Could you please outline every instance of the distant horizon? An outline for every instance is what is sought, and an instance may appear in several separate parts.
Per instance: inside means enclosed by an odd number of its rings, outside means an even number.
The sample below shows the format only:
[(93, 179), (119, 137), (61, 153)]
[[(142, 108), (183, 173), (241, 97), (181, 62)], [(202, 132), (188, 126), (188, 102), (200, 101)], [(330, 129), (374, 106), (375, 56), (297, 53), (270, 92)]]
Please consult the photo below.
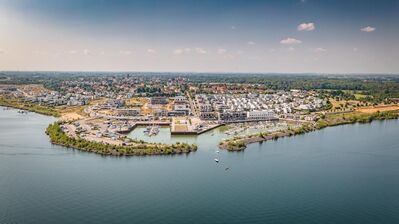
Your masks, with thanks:
[(189, 0), (184, 1), (176, 0), (163, 1), (159, 0), (115, 0), (111, 1), (95, 0), (88, 1), (70, 0), (32, 0), (26, 1), (0, 0), (0, 70), (35, 71), (166, 71), (227, 73), (231, 71), (241, 73), (311, 73), (354, 74), (358, 73), (399, 74), (399, 25), (399, 0), (367, 0), (363, 1), (353, 0), (322, 1), (308, 0), (271, 0), (267, 1), (247, 0), (205, 0), (201, 1)]
[(358, 72), (352, 73), (334, 73), (328, 72), (324, 73), (304, 72), (228, 72), (230, 71), (222, 72), (194, 71), (105, 71), (107, 70), (102, 71), (98, 71), (94, 70), (90, 71), (81, 71), (77, 70), (75, 71), (69, 70), (71, 71), (65, 70), (66, 71), (58, 70), (23, 70), (25, 71), (19, 70), (0, 70), (0, 73), (7, 72), (23, 73), (27, 73), (31, 72), (34, 73), (70, 73), (150, 73), (166, 73), (170, 74), (174, 73), (183, 74), (222, 74), (220, 75), (227, 74), (241, 74), (246, 75), (244, 74), (251, 75), (251, 74), (258, 75), (314, 75), (388, 75), (399, 76), (399, 73), (356, 73)]

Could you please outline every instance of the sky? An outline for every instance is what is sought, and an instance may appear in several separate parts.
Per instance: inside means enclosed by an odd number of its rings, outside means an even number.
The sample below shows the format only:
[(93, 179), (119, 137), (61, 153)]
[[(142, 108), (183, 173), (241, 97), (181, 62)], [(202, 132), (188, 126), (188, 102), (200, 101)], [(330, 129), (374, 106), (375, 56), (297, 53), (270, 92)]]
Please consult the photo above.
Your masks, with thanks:
[(67, 0), (0, 0), (0, 71), (111, 71), (198, 72), (303, 73), (380, 73), (399, 74), (399, 0), (393, 0), (251, 0)]

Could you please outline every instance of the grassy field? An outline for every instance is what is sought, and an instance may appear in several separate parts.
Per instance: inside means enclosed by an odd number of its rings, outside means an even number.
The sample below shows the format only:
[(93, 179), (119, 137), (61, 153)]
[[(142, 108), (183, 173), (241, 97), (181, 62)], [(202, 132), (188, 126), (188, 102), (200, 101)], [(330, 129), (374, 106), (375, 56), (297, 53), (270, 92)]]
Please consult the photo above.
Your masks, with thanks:
[(399, 110), (391, 110), (387, 111), (379, 111), (367, 113), (356, 111), (346, 113), (338, 114), (327, 114), (315, 124), (315, 128), (318, 129), (330, 126), (334, 126), (344, 124), (357, 123), (366, 123), (370, 122), (374, 120), (397, 119), (399, 116)]
[(359, 101), (355, 100), (339, 100), (339, 101), (332, 98), (330, 98), (329, 101), (330, 101), (332, 105), (331, 109), (327, 112), (335, 112), (346, 111), (350, 111), (360, 106), (365, 105)]
[(106, 98), (99, 98), (101, 99), (97, 99), (90, 101), (89, 105), (93, 105), (105, 103), (107, 100)]
[(367, 95), (355, 93), (354, 95), (357, 100), (359, 100), (363, 99), (367, 97)]
[(379, 112), (392, 111), (399, 110), (399, 105), (397, 104), (393, 105), (381, 105), (365, 107), (357, 108), (356, 111), (364, 113), (375, 113), (379, 111)]
[(358, 100), (338, 100), (331, 98), (328, 100), (330, 101), (332, 105), (331, 109), (326, 112), (349, 112), (354, 111), (366, 113), (371, 113), (386, 111), (398, 110), (399, 108), (399, 104), (390, 104), (386, 105), (386, 104), (371, 105), (371, 103), (362, 102)]
[(141, 107), (145, 104), (148, 103), (149, 100), (146, 98), (141, 98), (135, 97), (137, 98), (133, 98), (126, 100), (126, 105), (129, 106), (137, 107)]
[(343, 92), (354, 95), (357, 101), (358, 100), (365, 98), (367, 95), (365, 95), (363, 91), (346, 90), (345, 90), (343, 90)]
[(81, 119), (87, 117), (87, 115), (84, 111), (84, 106), (59, 106), (61, 107), (57, 107), (56, 110), (59, 111), (60, 115), (62, 120), (69, 121)]
[(4, 96), (0, 96), (0, 106), (12, 107), (15, 108), (37, 113), (56, 117), (60, 117), (60, 113), (59, 112), (56, 108), (52, 107), (44, 106), (38, 104), (26, 102), (24, 102), (18, 99)]

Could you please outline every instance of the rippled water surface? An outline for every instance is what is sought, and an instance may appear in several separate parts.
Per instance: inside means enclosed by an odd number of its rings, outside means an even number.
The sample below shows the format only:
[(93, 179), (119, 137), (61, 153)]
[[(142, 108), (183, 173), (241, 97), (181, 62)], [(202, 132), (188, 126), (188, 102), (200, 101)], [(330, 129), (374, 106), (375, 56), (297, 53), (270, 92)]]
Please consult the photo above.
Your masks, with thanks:
[(198, 142), (199, 150), (189, 155), (121, 158), (106, 157), (50, 145), (44, 131), (53, 118), (31, 113), (23, 115), (14, 110), (4, 110), (0, 107), (0, 223), (279, 223), (399, 223), (399, 120), (333, 127), (299, 136), (252, 145), (240, 153), (219, 152), (220, 164), (214, 162), (218, 134), (216, 130), (196, 138), (179, 136), (177, 141)]

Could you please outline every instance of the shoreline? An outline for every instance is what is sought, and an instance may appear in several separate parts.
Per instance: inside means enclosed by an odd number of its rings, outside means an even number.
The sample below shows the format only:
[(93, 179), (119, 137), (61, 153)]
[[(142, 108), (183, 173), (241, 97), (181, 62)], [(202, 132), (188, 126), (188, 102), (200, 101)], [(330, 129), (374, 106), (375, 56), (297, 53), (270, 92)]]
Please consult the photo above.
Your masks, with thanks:
[(25, 104), (25, 103), (18, 100), (8, 99), (3, 98), (5, 97), (0, 97), (0, 106), (23, 110), (40, 114), (54, 117), (58, 118), (61, 116), (59, 112), (52, 108), (47, 107), (38, 105), (39, 104)]
[(118, 145), (103, 143), (92, 141), (87, 140), (80, 138), (69, 137), (62, 129), (60, 125), (63, 123), (59, 122), (56, 122), (49, 125), (46, 130), (46, 134), (50, 137), (50, 140), (52, 144), (58, 145), (83, 151), (92, 152), (98, 154), (112, 156), (135, 156), (158, 155), (188, 154), (188, 153), (197, 151), (197, 146), (193, 144), (182, 143), (168, 144), (154, 143), (150, 143), (142, 141), (136, 141), (129, 139), (132, 144), (126, 145)]
[(270, 133), (261, 133), (239, 137), (234, 137), (230, 139), (225, 140), (219, 143), (219, 148), (232, 152), (233, 151), (242, 151), (246, 149), (248, 145), (255, 143), (261, 143), (265, 141), (274, 140), (284, 137), (294, 136), (308, 133), (314, 131), (320, 130), (324, 128), (337, 126), (342, 125), (359, 123), (361, 124), (370, 123), (375, 120), (386, 120), (399, 119), (399, 109), (394, 111), (376, 112), (375, 113), (365, 114), (347, 113), (346, 115), (349, 117), (345, 117), (345, 114), (340, 114), (343, 118), (336, 120), (329, 120), (329, 118), (322, 119), (310, 125), (303, 125), (302, 127), (295, 129)]
[[(45, 132), (49, 137), (52, 144), (83, 151), (94, 153), (105, 156), (139, 156), (162, 155), (171, 155), (186, 154), (197, 151), (197, 145), (184, 143), (167, 144), (157, 143), (152, 143), (141, 141), (135, 142), (135, 145), (120, 146), (107, 143), (101, 143), (67, 136), (58, 125), (62, 122), (59, 120), (47, 127)], [(60, 118), (60, 114), (56, 111), (57, 114), (44, 112), (39, 110), (29, 109), (24, 105), (20, 105), (13, 101), (12, 103), (0, 98), (0, 107), (19, 109), (47, 116), (51, 116), (56, 118)], [(56, 124), (56, 131), (51, 134), (51, 128)]]
[[(369, 123), (375, 120), (399, 119), (399, 110), (388, 111), (369, 113), (365, 113), (353, 111), (344, 113), (323, 115), (323, 118), (313, 123), (308, 123), (303, 125), (299, 128), (267, 133), (259, 133), (227, 139), (220, 142), (217, 146), (221, 149), (231, 152), (238, 151), (242, 151), (246, 149), (248, 145), (255, 143), (259, 143), (284, 137), (299, 135), (329, 127), (348, 124), (361, 123)], [(61, 142), (48, 133), (49, 128), (55, 124), (61, 124), (61, 120), (48, 126), (46, 133), (50, 136), (50, 140), (52, 144), (58, 145), (84, 151), (92, 152), (103, 155), (120, 156), (134, 156), (157, 155), (165, 155), (189, 153), (197, 150), (197, 145), (191, 145), (184, 143), (178, 143), (181, 145), (172, 144), (152, 143), (141, 141), (137, 141), (135, 146), (117, 145), (106, 143), (87, 140), (66, 136), (70, 139), (66, 142)], [(60, 116), (59, 112), (51, 108), (33, 104), (28, 106), (16, 100), (6, 100), (0, 97), (0, 106), (24, 110), (48, 116), (59, 118)], [(86, 148), (87, 145), (92, 145), (95, 144), (95, 147)], [(58, 134), (59, 136), (66, 135), (61, 129), (62, 134)], [(77, 142), (84, 145), (74, 144)]]

